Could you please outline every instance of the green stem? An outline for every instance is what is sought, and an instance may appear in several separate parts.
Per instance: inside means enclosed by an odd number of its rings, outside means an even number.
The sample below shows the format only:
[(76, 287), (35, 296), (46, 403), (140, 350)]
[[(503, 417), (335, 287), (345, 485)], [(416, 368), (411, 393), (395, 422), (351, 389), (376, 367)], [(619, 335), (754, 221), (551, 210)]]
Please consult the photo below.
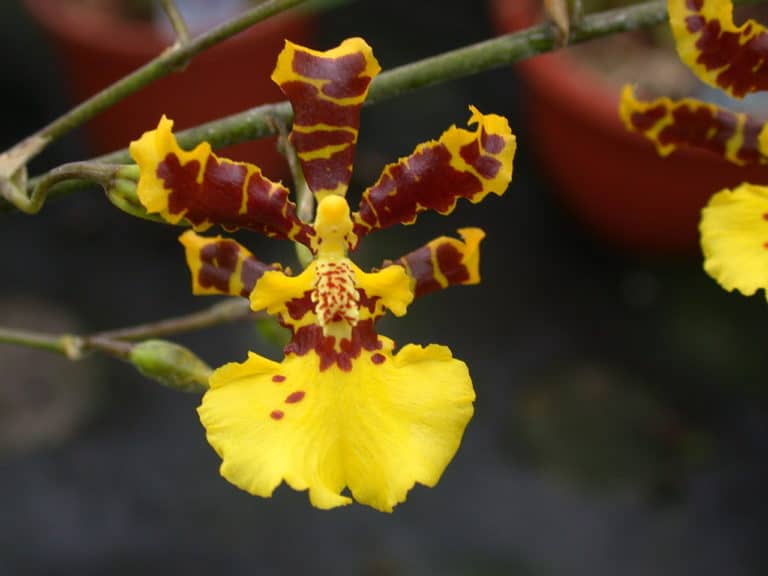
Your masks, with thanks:
[(122, 359), (128, 358), (132, 345), (129, 341), (142, 340), (183, 333), (246, 318), (262, 318), (264, 314), (251, 312), (248, 300), (239, 298), (222, 301), (203, 311), (127, 328), (98, 333), (85, 336), (66, 334), (55, 335), (0, 327), (0, 343), (9, 344), (45, 350), (62, 354), (73, 360), (78, 359), (86, 352), (91, 350), (100, 351)]
[(130, 353), (131, 345), (125, 342), (115, 341), (97, 336), (91, 337), (80, 337), (70, 334), (54, 335), (14, 329), (0, 328), (0, 343), (10, 344), (54, 352), (61, 354), (72, 360), (79, 360), (85, 352), (91, 350), (97, 350), (121, 359), (127, 359)]
[(156, 58), (79, 105), (41, 130), (40, 134), (50, 139), (54, 139), (89, 120), (99, 113), (150, 83), (170, 73), (204, 50), (244, 30), (254, 24), (300, 3), (305, 0), (267, 0), (254, 8), (237, 17), (198, 36), (185, 45), (164, 52)]
[(194, 313), (142, 325), (99, 333), (98, 337), (114, 340), (141, 340), (151, 338), (155, 338), (183, 333), (200, 329), (223, 323), (230, 322), (250, 317), (255, 319), (265, 315), (251, 312), (248, 300), (238, 298), (223, 301), (216, 304), (207, 309)]
[(65, 336), (52, 335), (20, 330), (16, 330), (4, 328), (0, 328), (0, 343), (11, 344), (66, 354), (66, 348)]
[(107, 188), (116, 172), (118, 167), (114, 165), (91, 162), (76, 162), (62, 165), (50, 171), (37, 181), (30, 195), (26, 195), (26, 184), (0, 179), (0, 196), (25, 213), (34, 214), (40, 210), (52, 186), (64, 181), (75, 181), (95, 183)]
[[(151, 61), (85, 101), (0, 156), (0, 178), (8, 179), (49, 143), (78, 126), (86, 122), (101, 112), (150, 83), (184, 66), (197, 54), (218, 43), (275, 14), (297, 5), (306, 0), (266, 0), (247, 12), (184, 43), (177, 43)], [(164, 2), (165, 7), (171, 2)]]
[[(411, 63), (381, 74), (372, 83), (366, 105), (370, 105), (416, 89), (455, 79), (466, 77), (483, 71), (508, 65), (527, 58), (550, 51), (554, 48), (556, 36), (552, 25), (546, 24), (502, 36)], [(178, 138), (183, 147), (192, 147), (205, 140), (217, 148), (277, 134), (275, 123), (269, 119), (291, 120), (291, 109), (288, 101), (256, 107), (179, 133)], [(616, 33), (629, 31), (658, 24), (666, 19), (667, 12), (665, 0), (653, 1), (586, 16), (573, 26), (569, 43), (575, 44)], [(96, 158), (103, 162), (130, 162), (131, 158), (126, 149)], [(79, 189), (82, 184), (66, 183), (56, 187), (52, 192), (58, 195)], [(40, 177), (31, 180), (29, 186), (32, 190), (39, 181)], [(736, 0), (737, 4), (756, 3), (756, 0)]]
[(162, 6), (175, 32), (178, 44), (183, 45), (187, 44), (190, 39), (189, 31), (183, 18), (179, 12), (174, 0), (161, 0)]

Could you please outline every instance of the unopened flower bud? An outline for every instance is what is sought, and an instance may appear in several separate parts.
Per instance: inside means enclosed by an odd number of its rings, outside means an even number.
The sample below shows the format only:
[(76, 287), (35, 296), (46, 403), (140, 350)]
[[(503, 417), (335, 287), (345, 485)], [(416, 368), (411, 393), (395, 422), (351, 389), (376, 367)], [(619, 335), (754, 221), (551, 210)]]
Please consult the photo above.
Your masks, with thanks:
[(163, 340), (148, 340), (137, 344), (132, 348), (129, 360), (142, 374), (166, 386), (180, 391), (197, 393), (205, 391), (208, 387), (208, 378), (212, 369), (196, 355), (186, 348), (172, 342)]

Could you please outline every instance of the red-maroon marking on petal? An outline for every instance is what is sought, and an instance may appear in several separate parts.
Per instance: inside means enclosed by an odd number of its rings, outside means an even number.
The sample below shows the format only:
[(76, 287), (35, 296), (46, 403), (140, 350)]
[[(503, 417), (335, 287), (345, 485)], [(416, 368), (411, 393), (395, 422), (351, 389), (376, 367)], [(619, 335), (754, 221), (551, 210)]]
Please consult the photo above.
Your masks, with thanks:
[(296, 298), (286, 302), (286, 308), (288, 311), (290, 317), (295, 320), (299, 320), (304, 317), (306, 313), (315, 311), (315, 304), (311, 299), (311, 291), (306, 291), (301, 298)]
[(371, 356), (371, 361), (375, 364), (380, 364), (384, 362), (386, 358), (385, 356), (379, 353), (376, 353)]
[(694, 45), (699, 52), (696, 61), (709, 71), (716, 72), (716, 84), (738, 96), (743, 96), (748, 93), (768, 89), (768, 69), (763, 65), (768, 55), (768, 34), (761, 32), (745, 42), (746, 38), (749, 34), (746, 27), (744, 31), (723, 31), (719, 20), (708, 20), (701, 12), (704, 2), (690, 0), (685, 3), (690, 13), (685, 18), (686, 27), (693, 34), (699, 34)]
[(481, 140), (482, 148), (487, 152), (491, 154), (497, 154), (501, 152), (505, 145), (505, 141), (502, 136), (494, 134), (488, 134), (483, 127), (481, 131)]
[(205, 288), (214, 288), (224, 293), (228, 293), (230, 279), (236, 268), (238, 261), (239, 247), (236, 242), (229, 240), (221, 240), (204, 245), (200, 251), (201, 266), (198, 276), (198, 283)]
[[(315, 234), (311, 226), (301, 222), (296, 215), (294, 204), (288, 200), (288, 190), (281, 185), (273, 183), (254, 171), (249, 177), (245, 166), (219, 160), (213, 156), (209, 157), (205, 165), (202, 183), (198, 183), (199, 162), (195, 160), (182, 166), (177, 156), (170, 152), (157, 167), (157, 175), (169, 190), (168, 209), (171, 214), (184, 214), (185, 218), (196, 225), (208, 222), (221, 225), (229, 229), (244, 227), (273, 237), (294, 239), (305, 244), (309, 244), (309, 237)], [(243, 197), (243, 187), (248, 177), (246, 193), (246, 213), (240, 213)], [(299, 233), (293, 233), (294, 226), (298, 229)]]
[(768, 212), (764, 213), (763, 212), (762, 218), (767, 221), (768, 221)]
[(280, 410), (274, 410), (270, 413), (270, 417), (275, 420), (281, 420), (284, 416), (284, 412)]
[(633, 126), (640, 131), (646, 131), (655, 125), (659, 120), (665, 116), (666, 112), (666, 108), (662, 105), (658, 105), (641, 112), (633, 112), (630, 117), (630, 120)]
[(352, 144), (355, 138), (355, 134), (348, 130), (320, 130), (307, 133), (295, 131), (291, 133), (290, 140), (297, 150), (299, 150), (303, 153), (320, 149), (330, 146), (342, 144)]
[(285, 403), (291, 404), (300, 402), (305, 396), (305, 391), (295, 391), (288, 395), (285, 399)]
[(279, 266), (266, 264), (253, 257), (248, 257), (243, 262), (241, 272), (241, 279), (243, 286), (240, 296), (248, 297), (253, 289), (256, 283), (266, 271), (275, 270), (280, 270)]
[(359, 357), (362, 350), (374, 351), (379, 349), (383, 346), (374, 329), (374, 319), (370, 318), (359, 322), (356, 326), (352, 327), (350, 339), (342, 339), (337, 348), (334, 336), (324, 336), (322, 329), (319, 325), (314, 324), (303, 326), (296, 331), (288, 345), (284, 349), (284, 354), (295, 354), (300, 357), (313, 350), (320, 358), (320, 371), (324, 371), (335, 364), (342, 370), (347, 371), (351, 370), (353, 360)]
[(428, 246), (425, 246), (413, 251), (399, 260), (401, 261), (409, 272), (410, 276), (416, 281), (414, 288), (414, 296), (419, 297), (443, 288), (436, 279), (434, 273), (431, 250)]
[(748, 116), (743, 128), (743, 140), (737, 154), (738, 158), (748, 164), (754, 164), (765, 160), (759, 149), (759, 135), (762, 129), (762, 125), (752, 117)]
[(345, 126), (357, 129), (359, 125), (359, 116), (361, 105), (357, 104), (342, 105), (318, 98), (318, 88), (303, 82), (290, 81), (282, 84), (281, 88), (288, 98), (293, 102), (311, 103), (311, 106), (294, 107), (294, 123), (300, 126), (306, 126), (310, 127), (320, 123), (332, 126)]
[(681, 142), (714, 152), (719, 155), (724, 155), (728, 140), (733, 137), (737, 126), (736, 115), (729, 111), (719, 110), (714, 115), (712, 109), (705, 107), (693, 108), (686, 106), (680, 106), (673, 111), (673, 122), (662, 130), (659, 135), (659, 141), (664, 144)]
[(292, 68), (297, 74), (309, 78), (325, 80), (330, 80), (334, 82), (345, 82), (356, 77), (365, 70), (366, 64), (365, 56), (360, 53), (353, 53), (336, 58), (315, 55), (304, 51), (295, 51), (292, 63)]
[(451, 153), (444, 145), (437, 143), (427, 146), (409, 157), (389, 166), (374, 185), (365, 192), (356, 217), (355, 232), (360, 238), (372, 229), (382, 229), (398, 223), (411, 223), (415, 218), (417, 213), (429, 209), (445, 214), (451, 210), (459, 197), (470, 197), (482, 191), (482, 185), (479, 179), (473, 174), (456, 170), (450, 165)]
[(685, 20), (687, 28), (689, 32), (694, 33), (698, 32), (704, 28), (706, 23), (705, 19), (700, 16), (688, 16)]
[(273, 382), (278, 383), (284, 382), (286, 380), (286, 376), (277, 374), (275, 375), (273, 375), (272, 380)]
[(359, 299), (358, 305), (361, 309), (366, 308), (368, 309), (369, 313), (373, 314), (375, 310), (376, 304), (380, 299), (380, 296), (369, 297), (365, 291), (361, 289), (358, 289), (358, 293)]
[(763, 243), (763, 247), (766, 249), (768, 249), (768, 241), (767, 241)]
[(351, 145), (337, 151), (327, 158), (319, 158), (311, 160), (306, 160), (302, 162), (302, 166), (306, 180), (312, 183), (313, 190), (322, 189), (328, 190), (334, 189), (340, 184), (346, 184), (351, 177), (355, 149)]
[(473, 141), (460, 148), (460, 154), (464, 161), (474, 167), (482, 177), (489, 179), (493, 179), (500, 169), (502, 165), (499, 160), (491, 156), (482, 155), (480, 151), (480, 143), (476, 140)]
[(440, 243), (436, 250), (436, 259), (440, 270), (450, 284), (460, 284), (469, 280), (469, 272), (462, 262), (463, 255), (456, 247), (451, 244), (445, 243)]

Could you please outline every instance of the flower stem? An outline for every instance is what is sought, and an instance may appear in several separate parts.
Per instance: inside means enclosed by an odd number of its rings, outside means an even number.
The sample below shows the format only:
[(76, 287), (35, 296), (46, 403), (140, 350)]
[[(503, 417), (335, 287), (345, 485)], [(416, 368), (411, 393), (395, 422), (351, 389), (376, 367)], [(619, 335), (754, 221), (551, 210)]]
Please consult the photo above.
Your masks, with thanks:
[(63, 181), (75, 181), (85, 183), (96, 183), (107, 189), (120, 166), (87, 161), (85, 162), (77, 162), (61, 165), (45, 174), (42, 178), (38, 179), (29, 196), (25, 193), (24, 172), (19, 172), (22, 176), (20, 182), (0, 178), (0, 197), (17, 207), (20, 211), (30, 214), (34, 214), (40, 210), (51, 187)]
[(218, 303), (203, 311), (127, 328), (97, 333), (85, 336), (66, 334), (48, 334), (0, 327), (0, 343), (16, 345), (45, 350), (62, 354), (73, 360), (81, 358), (84, 353), (90, 351), (99, 351), (124, 360), (129, 357), (132, 347), (131, 341), (136, 341), (188, 332), (219, 324), (247, 318), (262, 318), (264, 314), (251, 312), (248, 299), (230, 299)]
[[(154, 59), (72, 109), (9, 150), (0, 155), (0, 179), (7, 182), (49, 143), (76, 127), (86, 122), (101, 112), (150, 83), (186, 65), (195, 55), (216, 44), (277, 13), (299, 4), (306, 0), (266, 0), (249, 11), (186, 42), (181, 40)], [(172, 2), (165, 0), (163, 4), (178, 35), (180, 26), (186, 29)]]
[(218, 303), (203, 311), (127, 328), (102, 332), (96, 335), (101, 338), (106, 338), (112, 340), (132, 341), (167, 336), (196, 330), (223, 323), (230, 322), (250, 317), (255, 318), (263, 317), (263, 314), (251, 312), (248, 300), (239, 298), (226, 300)]
[(174, 0), (161, 0), (161, 4), (175, 32), (177, 40), (177, 45), (184, 45), (188, 43), (190, 39), (189, 31), (183, 18), (178, 10)]

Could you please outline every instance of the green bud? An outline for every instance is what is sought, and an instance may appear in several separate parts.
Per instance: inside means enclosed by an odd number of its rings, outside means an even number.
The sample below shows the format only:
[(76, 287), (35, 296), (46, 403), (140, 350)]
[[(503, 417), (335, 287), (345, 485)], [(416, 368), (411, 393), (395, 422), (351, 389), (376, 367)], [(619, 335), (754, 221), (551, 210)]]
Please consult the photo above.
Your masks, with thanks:
[(169, 341), (161, 340), (147, 340), (133, 346), (128, 360), (144, 375), (168, 387), (185, 392), (200, 393), (207, 389), (211, 368), (196, 355), (186, 348)]

